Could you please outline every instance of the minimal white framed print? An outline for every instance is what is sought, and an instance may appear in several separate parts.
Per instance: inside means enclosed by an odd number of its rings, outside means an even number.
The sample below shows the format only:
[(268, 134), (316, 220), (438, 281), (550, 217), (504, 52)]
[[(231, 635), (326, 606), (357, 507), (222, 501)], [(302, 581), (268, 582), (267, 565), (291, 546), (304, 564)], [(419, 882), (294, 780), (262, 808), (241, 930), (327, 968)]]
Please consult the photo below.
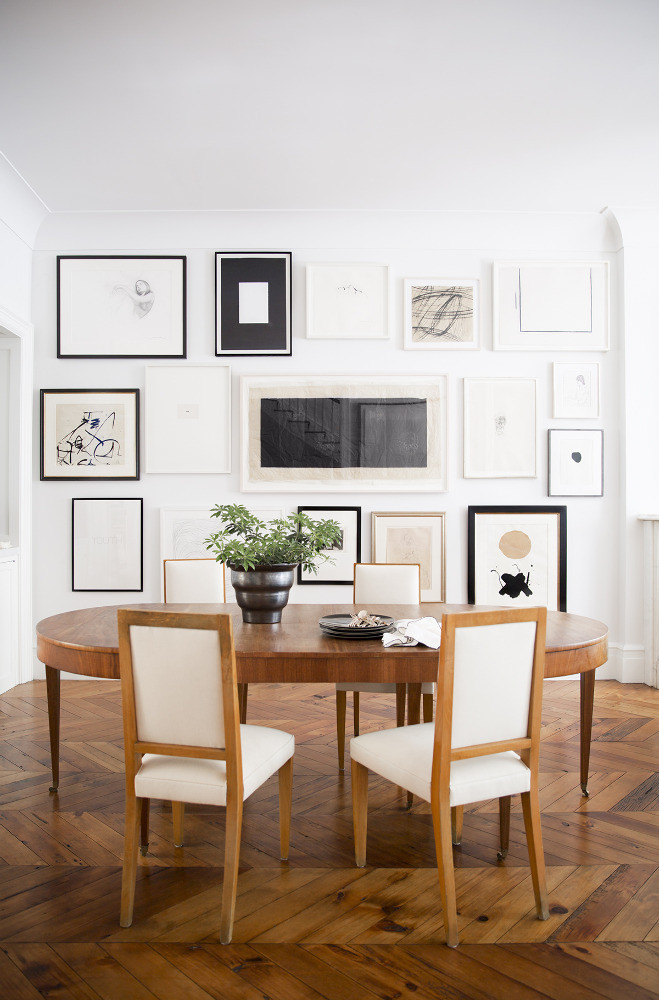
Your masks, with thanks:
[(410, 350), (463, 350), (479, 348), (479, 312), (478, 307), (479, 283), (477, 279), (410, 278), (404, 280), (404, 348)]
[(306, 266), (307, 337), (311, 339), (389, 339), (389, 270), (386, 265), (363, 263), (319, 263)]
[(229, 366), (209, 365), (179, 365), (147, 366), (145, 378), (146, 397), (145, 408), (146, 473), (196, 474), (229, 473), (231, 469), (231, 383)]
[(143, 591), (143, 498), (73, 498), (72, 503), (72, 591)]
[(548, 433), (548, 496), (603, 496), (603, 431), (599, 429), (550, 429)]
[(523, 378), (464, 378), (464, 478), (532, 478), (537, 477), (536, 380)]
[(553, 418), (579, 418), (586, 419), (600, 417), (600, 367), (598, 362), (567, 363), (555, 362), (553, 366)]
[(496, 261), (493, 270), (493, 345), (495, 350), (604, 351), (609, 350), (609, 265), (607, 261)]
[(372, 530), (372, 559), (377, 563), (419, 564), (420, 574), (421, 602), (443, 602), (445, 598), (445, 512), (373, 512), (371, 516)]

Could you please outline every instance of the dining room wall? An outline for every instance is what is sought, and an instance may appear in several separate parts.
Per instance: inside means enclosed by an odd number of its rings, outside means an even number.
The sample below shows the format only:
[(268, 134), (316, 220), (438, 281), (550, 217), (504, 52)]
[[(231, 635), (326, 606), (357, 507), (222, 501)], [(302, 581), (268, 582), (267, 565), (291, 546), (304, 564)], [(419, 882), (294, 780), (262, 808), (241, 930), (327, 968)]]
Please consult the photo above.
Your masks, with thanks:
[[(371, 558), (371, 512), (446, 511), (446, 598), (450, 603), (467, 601), (467, 509), (470, 504), (568, 505), (567, 610), (607, 622), (614, 654), (604, 672), (628, 680), (642, 679), (642, 619), (621, 621), (618, 601), (625, 531), (632, 530), (620, 516), (622, 402), (621, 374), (624, 346), (621, 312), (621, 252), (619, 231), (607, 213), (391, 212), (272, 212), (120, 213), (52, 214), (41, 224), (34, 254), (32, 307), (35, 326), (34, 621), (57, 612), (101, 604), (159, 600), (161, 571), (159, 534), (160, 508), (238, 501), (248, 506), (296, 510), (298, 504), (359, 505), (362, 509), (362, 560)], [(231, 472), (220, 475), (141, 474), (139, 482), (39, 482), (39, 390), (45, 388), (144, 388), (146, 359), (57, 359), (56, 256), (69, 253), (92, 254), (173, 253), (187, 255), (188, 352), (181, 364), (223, 364), (232, 369)], [(240, 375), (321, 375), (446, 374), (448, 379), (448, 491), (440, 494), (410, 490), (322, 492), (240, 492), (240, 442), (239, 383)], [(492, 332), (492, 268), (496, 260), (607, 260), (611, 269), (611, 348), (604, 352), (494, 351)], [(292, 348), (292, 357), (214, 357), (214, 252), (222, 250), (291, 250), (293, 257)], [(537, 478), (522, 479), (467, 479), (462, 476), (463, 378), (480, 376), (535, 378), (537, 385)], [(79, 593), (71, 590), (71, 500), (75, 497), (141, 497), (144, 501), (144, 593)], [(390, 339), (386, 340), (314, 340), (306, 338), (305, 265), (316, 262), (372, 262), (390, 265)], [(477, 278), (480, 284), (480, 351), (413, 351), (403, 350), (403, 281), (405, 277)], [(604, 429), (604, 497), (547, 497), (547, 429), (575, 426)], [(601, 417), (588, 421), (555, 420), (552, 416), (552, 361), (598, 361), (601, 375)], [(338, 604), (352, 601), (349, 586), (295, 586), (291, 601)]]

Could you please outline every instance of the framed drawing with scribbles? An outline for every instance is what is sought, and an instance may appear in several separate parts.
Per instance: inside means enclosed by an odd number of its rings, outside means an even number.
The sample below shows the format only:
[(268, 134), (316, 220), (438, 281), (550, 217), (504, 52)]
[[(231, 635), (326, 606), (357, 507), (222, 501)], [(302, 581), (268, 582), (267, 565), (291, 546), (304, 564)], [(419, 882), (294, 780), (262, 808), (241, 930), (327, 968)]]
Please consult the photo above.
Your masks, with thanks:
[(409, 278), (404, 281), (404, 348), (410, 350), (458, 350), (479, 349), (478, 279)]
[(550, 610), (566, 611), (567, 551), (567, 506), (468, 506), (468, 604), (512, 607), (545, 606)]
[(41, 451), (40, 460), (40, 480), (139, 480), (139, 389), (43, 389), (40, 394)]
[(129, 357), (186, 358), (186, 256), (57, 256), (57, 358), (125, 358)]

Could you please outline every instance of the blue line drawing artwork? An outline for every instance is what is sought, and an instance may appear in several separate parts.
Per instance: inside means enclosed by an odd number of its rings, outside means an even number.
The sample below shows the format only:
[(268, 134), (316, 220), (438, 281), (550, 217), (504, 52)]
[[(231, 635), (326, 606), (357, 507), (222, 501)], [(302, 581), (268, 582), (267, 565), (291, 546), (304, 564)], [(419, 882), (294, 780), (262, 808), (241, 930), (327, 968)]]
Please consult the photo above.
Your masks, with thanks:
[[(111, 410), (98, 409), (92, 410), (84, 410), (71, 429), (57, 439), (57, 464), (61, 466), (85, 466), (114, 465), (123, 461), (122, 438), (121, 428), (123, 420), (118, 407)], [(59, 411), (75, 409), (79, 415), (79, 407), (63, 406), (58, 408)], [(70, 414), (58, 413), (58, 424)]]

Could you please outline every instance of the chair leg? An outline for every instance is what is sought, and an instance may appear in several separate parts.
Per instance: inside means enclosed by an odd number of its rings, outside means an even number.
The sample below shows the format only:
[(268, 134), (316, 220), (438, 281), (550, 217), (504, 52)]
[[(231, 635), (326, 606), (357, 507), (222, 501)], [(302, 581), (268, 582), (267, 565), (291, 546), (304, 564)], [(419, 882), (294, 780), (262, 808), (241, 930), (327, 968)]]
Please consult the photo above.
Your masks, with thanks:
[(220, 931), (220, 940), (222, 944), (229, 944), (232, 937), (238, 877), (243, 803), (237, 800), (232, 802), (227, 801), (226, 815), (224, 869)]
[(499, 816), (500, 838), (500, 849), (497, 853), (498, 860), (504, 860), (507, 855), (509, 849), (510, 827), (511, 796), (502, 796), (499, 800)]
[(148, 852), (149, 842), (149, 823), (150, 799), (141, 799), (140, 816), (141, 816), (140, 831), (140, 852), (142, 856), (146, 856)]
[(368, 769), (363, 765), (353, 760), (351, 764), (352, 772), (352, 785), (353, 819), (356, 866), (363, 868), (366, 864), (367, 816), (368, 802)]
[(456, 806), (451, 808), (451, 824), (452, 844), (458, 847), (461, 843), (463, 826), (464, 810), (464, 806)]
[(240, 683), (237, 685), (238, 691), (239, 710), (240, 724), (246, 724), (247, 705), (248, 687), (247, 683)]
[(353, 732), (354, 736), (359, 736), (359, 711), (360, 705), (359, 701), (360, 695), (358, 691), (353, 691)]
[(127, 927), (132, 925), (138, 856), (138, 848), (141, 820), (143, 812), (142, 807), (144, 800), (135, 798), (135, 794), (127, 791), (126, 804), (123, 863), (120, 914), (120, 926)]
[(336, 697), (337, 736), (338, 748), (339, 767), (340, 771), (344, 771), (345, 743), (346, 707), (346, 690), (336, 690)]
[(283, 862), (288, 859), (289, 854), (292, 796), (293, 756), (278, 770), (279, 782), (279, 807), (280, 829), (280, 858)]
[(440, 892), (443, 910), (443, 918), (445, 930), (446, 942), (449, 947), (456, 947), (458, 943), (456, 896), (451, 837), (451, 811), (447, 792), (446, 797), (432, 803), (433, 828), (435, 841)]
[(174, 846), (178, 848), (183, 846), (184, 838), (184, 813), (185, 807), (184, 803), (172, 801), (172, 810), (173, 828)]
[(548, 908), (544, 856), (542, 842), (541, 821), (538, 796), (536, 792), (522, 793), (521, 797), (528, 851), (538, 919), (547, 920), (549, 913)]
[(423, 720), (425, 724), (433, 721), (433, 695), (430, 693), (426, 693), (422, 695), (423, 711)]

